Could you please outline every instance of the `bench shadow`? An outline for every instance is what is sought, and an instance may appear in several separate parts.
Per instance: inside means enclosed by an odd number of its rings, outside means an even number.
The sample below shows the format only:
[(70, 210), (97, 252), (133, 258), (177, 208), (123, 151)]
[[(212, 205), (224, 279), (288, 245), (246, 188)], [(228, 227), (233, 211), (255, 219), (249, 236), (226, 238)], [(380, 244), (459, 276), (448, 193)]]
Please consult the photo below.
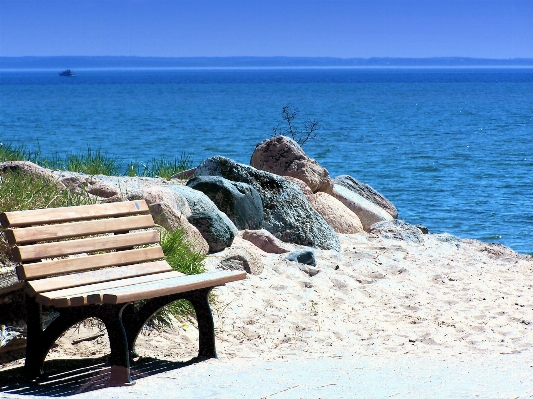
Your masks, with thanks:
[[(58, 359), (47, 361), (45, 367), (47, 375), (45, 379), (33, 381), (24, 376), (22, 366), (6, 370), (0, 372), (0, 393), (19, 395), (48, 396), (55, 397), (64, 397), (105, 388), (110, 375), (110, 368), (105, 357), (85, 359)], [(189, 366), (204, 360), (206, 358), (196, 358), (183, 362), (169, 361), (146, 357), (142, 357), (131, 363), (131, 373), (133, 381)]]

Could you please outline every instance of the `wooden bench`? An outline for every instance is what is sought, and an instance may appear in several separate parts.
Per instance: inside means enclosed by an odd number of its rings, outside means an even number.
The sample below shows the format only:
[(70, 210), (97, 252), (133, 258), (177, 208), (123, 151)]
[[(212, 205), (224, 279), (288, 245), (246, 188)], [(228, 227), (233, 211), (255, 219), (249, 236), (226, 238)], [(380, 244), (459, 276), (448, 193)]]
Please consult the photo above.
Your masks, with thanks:
[[(16, 262), (19, 279), (25, 282), (27, 321), (27, 345), (24, 371), (32, 378), (42, 377), (45, 358), (54, 341), (73, 325), (89, 317), (99, 318), (106, 327), (111, 350), (109, 361), (111, 368), (110, 385), (131, 385), (130, 358), (135, 356), (135, 341), (145, 323), (162, 307), (179, 299), (189, 300), (196, 311), (199, 333), (199, 357), (216, 357), (213, 317), (208, 302), (208, 294), (213, 287), (245, 278), (246, 272), (224, 271), (188, 276), (173, 270), (165, 260), (159, 241), (159, 233), (154, 228), (154, 223), (145, 200), (104, 204), (8, 212), (0, 214), (0, 221), (11, 249), (11, 257)], [(45, 329), (43, 325), (43, 308), (56, 310), (59, 314)]]

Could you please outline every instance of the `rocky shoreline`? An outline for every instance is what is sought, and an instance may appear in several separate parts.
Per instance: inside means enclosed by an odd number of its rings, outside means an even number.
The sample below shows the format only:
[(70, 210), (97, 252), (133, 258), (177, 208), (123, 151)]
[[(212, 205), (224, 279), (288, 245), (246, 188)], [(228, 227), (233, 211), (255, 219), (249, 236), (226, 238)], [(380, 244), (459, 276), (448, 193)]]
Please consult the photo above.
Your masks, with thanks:
[[(48, 170), (27, 162), (0, 163), (0, 172), (13, 169), (46, 177), (67, 190), (89, 193), (98, 203), (145, 198), (157, 223), (167, 229), (184, 228), (188, 239), (197, 251), (207, 254), (207, 269), (240, 269), (250, 273), (247, 280), (218, 289), (220, 305), (215, 312), (221, 357), (241, 357), (243, 353), (268, 360), (292, 355), (315, 357), (349, 354), (370, 354), (388, 356), (392, 354), (439, 355), (452, 356), (458, 353), (512, 353), (528, 351), (533, 343), (533, 305), (530, 300), (533, 274), (533, 257), (519, 254), (504, 246), (462, 239), (445, 234), (431, 234), (422, 226), (412, 226), (398, 219), (398, 212), (392, 203), (370, 187), (349, 176), (330, 177), (326, 170), (307, 156), (293, 140), (279, 135), (259, 144), (251, 157), (251, 167), (220, 156), (208, 158), (195, 168), (171, 179), (85, 175), (71, 172)], [(138, 347), (147, 354), (162, 353), (165, 358), (174, 359), (194, 354), (196, 342), (194, 327), (179, 322), (176, 329), (142, 341)], [(51, 356), (77, 356), (81, 353), (98, 355), (106, 352), (105, 336), (78, 342), (67, 334)], [(0, 272), (0, 307), (21, 287), (11, 266), (5, 265)], [(11, 335), (23, 338), (23, 327), (19, 327), (20, 333)]]

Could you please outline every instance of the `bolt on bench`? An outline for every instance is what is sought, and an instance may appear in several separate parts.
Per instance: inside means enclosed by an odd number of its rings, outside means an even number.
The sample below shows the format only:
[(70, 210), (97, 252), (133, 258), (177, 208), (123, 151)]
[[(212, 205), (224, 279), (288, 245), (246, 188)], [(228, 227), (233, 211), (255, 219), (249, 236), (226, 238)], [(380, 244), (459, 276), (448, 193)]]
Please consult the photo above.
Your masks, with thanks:
[[(135, 356), (135, 342), (145, 323), (162, 307), (181, 298), (190, 301), (196, 312), (199, 332), (199, 357), (216, 357), (214, 325), (208, 301), (209, 292), (216, 286), (246, 278), (246, 272), (226, 271), (189, 275), (174, 271), (166, 261), (159, 243), (159, 232), (154, 229), (154, 223), (145, 200), (103, 204), (9, 212), (1, 213), (0, 219), (10, 246), (12, 259), (18, 263), (17, 272), (19, 279), (24, 281), (27, 312), (27, 341), (25, 371), (32, 378), (42, 377), (45, 358), (54, 341), (75, 324), (89, 317), (96, 317), (105, 324), (111, 349), (109, 360), (112, 372), (108, 385), (131, 385), (130, 358)], [(43, 328), (43, 308), (56, 310), (59, 314), (47, 327)]]

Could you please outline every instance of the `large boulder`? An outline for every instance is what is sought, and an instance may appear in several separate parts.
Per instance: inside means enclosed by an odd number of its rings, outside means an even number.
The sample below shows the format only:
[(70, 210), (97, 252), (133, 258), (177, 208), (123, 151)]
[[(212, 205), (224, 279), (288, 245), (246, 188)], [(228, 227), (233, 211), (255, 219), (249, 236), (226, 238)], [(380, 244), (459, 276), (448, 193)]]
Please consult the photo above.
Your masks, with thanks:
[(219, 176), (199, 176), (188, 181), (187, 186), (200, 191), (207, 195), (220, 211), (226, 214), (239, 230), (250, 229), (254, 230), (263, 228), (263, 208), (261, 198), (257, 190), (250, 186), (249, 184), (231, 181)]
[(313, 192), (321, 191), (331, 193), (333, 186), (332, 181), (327, 170), (321, 166), (313, 159), (307, 156), (299, 145), (293, 140), (285, 136), (275, 136), (258, 144), (252, 155), (250, 163), (254, 168), (273, 173), (282, 176), (291, 176), (299, 179), (303, 181), (310, 187)]
[(97, 178), (88, 175), (80, 174), (74, 174), (70, 176), (62, 178), (61, 181), (69, 190), (80, 194), (86, 192), (102, 199), (118, 198), (120, 194), (120, 190), (117, 186), (107, 183)]
[(337, 233), (346, 234), (353, 234), (363, 232), (363, 226), (358, 216), (337, 199), (327, 193), (317, 192), (308, 200), (311, 205), (325, 220)]
[(300, 188), (300, 189), (305, 196), (308, 201), (313, 198), (314, 194), (310, 188), (306, 183), (299, 179), (294, 177), (288, 176), (284, 176), (285, 179), (293, 183)]
[(248, 184), (258, 191), (263, 204), (264, 216), (264, 228), (283, 241), (323, 249), (341, 250), (339, 240), (335, 232), (326, 222), (310, 205), (302, 193), (294, 184), (279, 176), (242, 164), (221, 156), (215, 156), (205, 160), (196, 168), (195, 177), (202, 176), (221, 176), (229, 180)]
[(182, 228), (186, 240), (189, 244), (194, 252), (205, 254), (209, 253), (209, 245), (198, 229), (189, 222), (183, 213), (177, 211), (172, 206), (165, 202), (157, 202), (149, 205), (150, 212), (156, 224), (162, 227), (168, 231), (174, 231)]
[(234, 238), (238, 231), (234, 224), (225, 214), (221, 212), (211, 200), (203, 193), (186, 186), (174, 185), (171, 189), (181, 194), (187, 201), (192, 213), (188, 218), (188, 221), (197, 228), (208, 243), (210, 252), (217, 252), (231, 246)]
[(313, 193), (309, 187), (302, 181), (296, 178), (285, 176), (284, 178), (296, 184), (301, 190), (310, 204), (325, 220), (337, 233), (346, 234), (354, 234), (363, 231), (363, 226), (357, 215), (349, 209), (341, 202), (329, 194), (322, 192)]
[(381, 194), (368, 185), (360, 182), (354, 178), (348, 175), (341, 175), (333, 179), (334, 184), (340, 185), (354, 192), (364, 198), (384, 209), (386, 211), (395, 219), (398, 217), (398, 212), (395, 206)]
[(332, 195), (358, 216), (363, 226), (363, 229), (368, 232), (373, 224), (379, 222), (394, 219), (391, 215), (382, 208), (367, 199), (345, 187), (341, 185), (335, 184)]

